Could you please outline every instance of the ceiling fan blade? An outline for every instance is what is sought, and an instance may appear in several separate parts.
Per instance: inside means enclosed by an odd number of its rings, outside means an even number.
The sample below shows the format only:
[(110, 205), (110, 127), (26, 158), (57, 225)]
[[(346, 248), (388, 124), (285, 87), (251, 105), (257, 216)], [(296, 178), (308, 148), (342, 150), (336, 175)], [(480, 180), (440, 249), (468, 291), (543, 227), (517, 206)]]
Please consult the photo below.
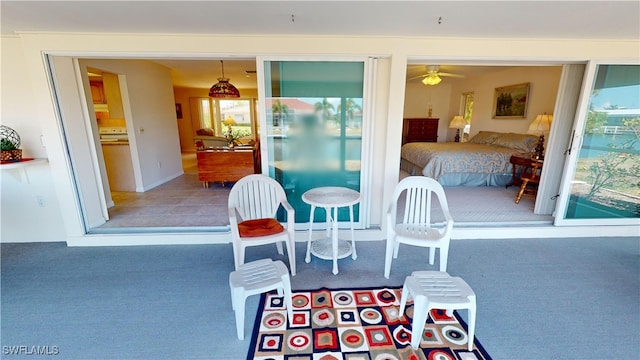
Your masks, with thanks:
[(463, 78), (464, 76), (465, 75), (450, 73), (442, 72), (438, 72), (438, 75), (441, 76), (446, 76), (450, 77)]
[(423, 74), (421, 75), (408, 77), (407, 80), (414, 80), (423, 78), (429, 75), (427, 74)]

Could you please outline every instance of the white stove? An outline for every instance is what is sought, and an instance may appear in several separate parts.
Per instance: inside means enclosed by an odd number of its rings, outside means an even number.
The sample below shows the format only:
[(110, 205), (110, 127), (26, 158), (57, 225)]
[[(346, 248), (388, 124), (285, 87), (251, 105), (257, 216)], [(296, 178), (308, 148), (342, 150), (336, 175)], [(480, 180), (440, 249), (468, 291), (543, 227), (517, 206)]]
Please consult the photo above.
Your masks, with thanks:
[(102, 127), (99, 129), (100, 141), (103, 142), (108, 142), (127, 141), (128, 139), (127, 129), (124, 127)]

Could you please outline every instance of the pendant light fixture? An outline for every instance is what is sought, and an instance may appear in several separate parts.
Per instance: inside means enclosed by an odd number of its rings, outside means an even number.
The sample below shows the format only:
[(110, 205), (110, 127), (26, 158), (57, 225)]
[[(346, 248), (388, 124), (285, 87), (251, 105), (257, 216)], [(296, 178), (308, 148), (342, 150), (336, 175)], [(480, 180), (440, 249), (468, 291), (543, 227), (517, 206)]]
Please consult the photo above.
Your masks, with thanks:
[(222, 77), (218, 77), (218, 82), (211, 87), (209, 92), (209, 96), (215, 98), (239, 98), (240, 96), (239, 90), (233, 85), (229, 83), (229, 79), (224, 77), (224, 65), (222, 60), (220, 60), (222, 67)]

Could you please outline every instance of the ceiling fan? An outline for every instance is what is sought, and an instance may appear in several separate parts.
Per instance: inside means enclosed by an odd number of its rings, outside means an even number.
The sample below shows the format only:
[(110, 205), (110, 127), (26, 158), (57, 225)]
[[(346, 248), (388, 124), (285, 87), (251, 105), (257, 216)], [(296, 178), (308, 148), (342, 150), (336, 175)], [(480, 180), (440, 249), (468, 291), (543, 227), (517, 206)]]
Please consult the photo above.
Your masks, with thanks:
[(426, 73), (421, 75), (411, 77), (407, 80), (422, 79), (422, 83), (426, 85), (437, 85), (442, 81), (441, 76), (446, 77), (452, 77), (461, 78), (465, 75), (443, 72), (439, 72), (440, 65), (427, 65), (426, 68)]

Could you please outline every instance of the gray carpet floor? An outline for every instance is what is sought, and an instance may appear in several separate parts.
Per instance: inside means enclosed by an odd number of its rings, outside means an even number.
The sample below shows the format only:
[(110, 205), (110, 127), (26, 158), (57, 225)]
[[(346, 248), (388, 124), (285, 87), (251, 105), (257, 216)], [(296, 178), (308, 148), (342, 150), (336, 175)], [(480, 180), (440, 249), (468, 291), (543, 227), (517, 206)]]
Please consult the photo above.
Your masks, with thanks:
[[(1, 339), (4, 359), (242, 359), (246, 357), (258, 304), (258, 295), (247, 299), (244, 341), (237, 340), (228, 284), (228, 273), (233, 270), (231, 245), (154, 246), (134, 247), (66, 247), (64, 243), (1, 244)], [(638, 238), (571, 239), (454, 240), (451, 245), (448, 272), (464, 278), (476, 292), (478, 301), (476, 337), (495, 359), (637, 359), (640, 349), (640, 246)], [(358, 242), (358, 260), (341, 259), (339, 275), (332, 275), (330, 262), (313, 258), (309, 265), (304, 262), (305, 244), (297, 243), (298, 274), (291, 280), (293, 289), (399, 286), (407, 275), (418, 269), (436, 269), (426, 263), (427, 250), (401, 245), (398, 259), (393, 261), (390, 280), (383, 277), (384, 242)], [(11, 355), (7, 353), (14, 346), (46, 346), (57, 349), (58, 356)], [(287, 260), (277, 254), (274, 246), (248, 248), (247, 261), (265, 257)]]

